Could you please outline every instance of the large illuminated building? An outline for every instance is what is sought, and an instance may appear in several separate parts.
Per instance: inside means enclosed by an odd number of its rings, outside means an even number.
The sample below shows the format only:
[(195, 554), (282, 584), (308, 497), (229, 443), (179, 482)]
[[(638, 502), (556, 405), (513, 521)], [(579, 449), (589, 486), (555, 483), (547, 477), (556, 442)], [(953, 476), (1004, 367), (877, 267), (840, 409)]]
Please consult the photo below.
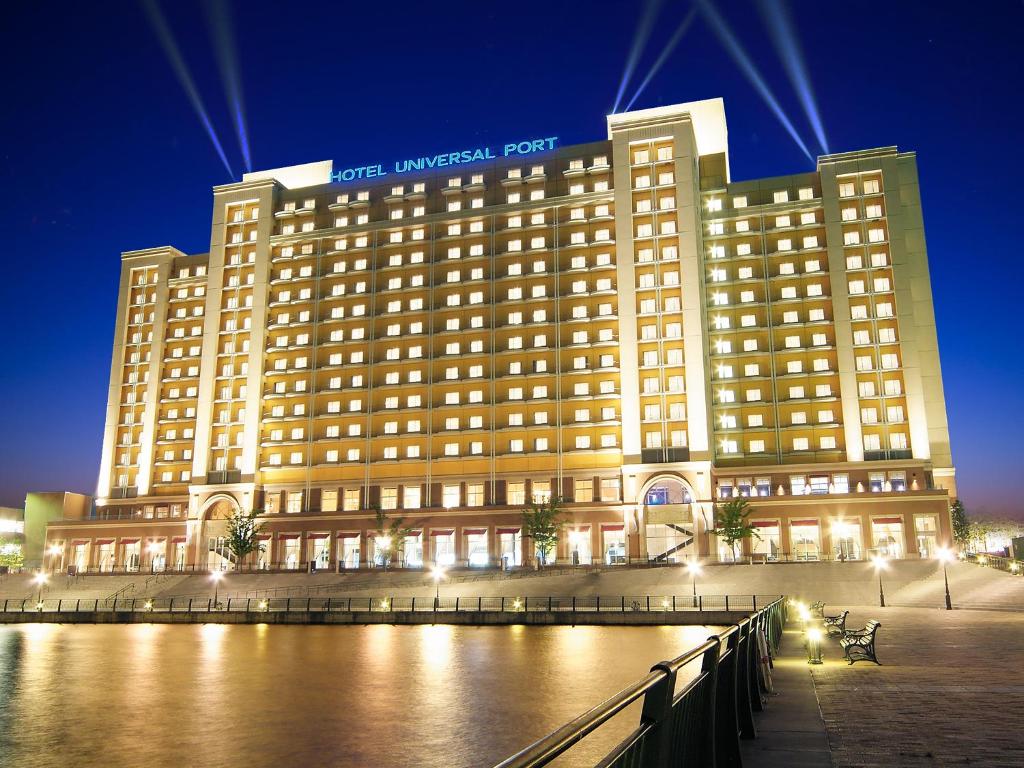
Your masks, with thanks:
[(732, 557), (712, 532), (716, 503), (747, 496), (759, 534), (743, 546), (758, 559), (849, 559), (926, 556), (950, 539), (949, 502), (955, 493), (915, 157), (891, 147), (821, 156), (814, 171), (753, 181), (732, 182), (723, 102), (711, 100), (608, 116), (606, 140), (565, 147), (548, 137), (338, 171), (330, 161), (246, 174), (241, 182), (215, 187), (209, 254), (188, 255), (168, 246), (123, 253), (96, 511), (89, 519), (50, 524), (48, 547), (52, 567), (117, 568), (223, 567), (225, 518), (237, 510), (261, 510), (266, 542), (250, 566), (299, 569), (372, 567), (378, 507), (413, 531), (403, 543), (400, 564), (526, 565), (533, 557), (522, 537), (521, 509), (532, 498), (562, 497), (568, 521), (554, 557), (558, 563), (615, 563)]

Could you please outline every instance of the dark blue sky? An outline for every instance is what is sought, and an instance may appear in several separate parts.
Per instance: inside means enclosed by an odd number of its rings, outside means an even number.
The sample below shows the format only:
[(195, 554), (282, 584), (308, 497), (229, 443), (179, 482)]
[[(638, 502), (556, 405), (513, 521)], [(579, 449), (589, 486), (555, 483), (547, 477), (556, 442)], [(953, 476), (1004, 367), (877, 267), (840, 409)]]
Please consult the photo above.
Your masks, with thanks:
[[(0, 288), (0, 320), (6, 331), (0, 395), (8, 410), (0, 440), (0, 504), (20, 504), (27, 490), (94, 490), (99, 458), (121, 250), (168, 244), (193, 253), (208, 249), (212, 185), (232, 181), (193, 112), (139, 4), (102, 2), (85, 4), (20, 3), (4, 11), (1, 209), (6, 274)], [(1017, 487), (1024, 417), (1024, 357), (1019, 352), (1022, 271), (1018, 230), (1024, 108), (1019, 97), (1023, 3), (887, 3), (882, 14), (838, 4), (799, 0), (790, 4), (832, 152), (893, 144), (918, 154), (947, 403), (960, 493), (973, 512), (1022, 516)], [(564, 145), (602, 138), (642, 5), (544, 1), (489, 6), (482, 2), (337, 4), (249, 2), (232, 7), (254, 167), (265, 168), (331, 158), (344, 166), (532, 136), (558, 135)], [(812, 168), (700, 17), (636, 105), (642, 107), (724, 96), (734, 179), (778, 175)], [(185, 1), (162, 5), (237, 176), (242, 165), (201, 4)], [(821, 152), (752, 2), (729, 2), (721, 9), (812, 151)], [(637, 83), (690, 6), (689, 2), (666, 2), (638, 68)]]

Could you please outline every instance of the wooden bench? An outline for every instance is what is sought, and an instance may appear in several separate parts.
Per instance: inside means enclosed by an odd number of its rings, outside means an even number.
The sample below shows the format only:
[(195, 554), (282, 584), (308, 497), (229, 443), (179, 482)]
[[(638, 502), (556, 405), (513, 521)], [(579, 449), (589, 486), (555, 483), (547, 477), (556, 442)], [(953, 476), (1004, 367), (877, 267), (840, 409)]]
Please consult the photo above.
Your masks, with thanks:
[(823, 616), (823, 621), (825, 629), (828, 635), (835, 636), (845, 636), (845, 626), (849, 611), (847, 610), (838, 615), (830, 616)]
[(859, 660), (870, 660), (880, 665), (876, 653), (875, 642), (877, 631), (881, 624), (876, 620), (868, 620), (864, 628), (860, 630), (845, 630), (844, 635), (840, 640), (840, 644), (844, 651), (844, 655), (850, 665)]

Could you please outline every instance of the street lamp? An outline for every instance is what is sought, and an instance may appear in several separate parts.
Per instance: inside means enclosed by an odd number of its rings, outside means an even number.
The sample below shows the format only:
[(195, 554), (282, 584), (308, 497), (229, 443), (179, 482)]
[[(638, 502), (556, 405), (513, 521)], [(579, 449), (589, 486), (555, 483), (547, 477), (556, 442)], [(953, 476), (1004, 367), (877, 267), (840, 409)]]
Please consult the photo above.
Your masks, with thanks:
[(224, 575), (223, 571), (215, 570), (211, 573), (210, 577), (214, 584), (215, 588), (214, 600), (213, 601), (214, 608), (216, 608), (218, 604), (219, 586), (220, 581), (223, 579)]
[(942, 547), (937, 550), (936, 555), (938, 559), (942, 562), (943, 568), (944, 583), (945, 589), (945, 605), (947, 610), (952, 610), (951, 600), (948, 581), (947, 563), (953, 560), (955, 556), (947, 547)]
[(431, 569), (431, 575), (435, 583), (435, 592), (434, 611), (438, 610), (439, 606), (439, 585), (441, 580), (445, 574), (445, 569), (438, 565), (434, 565)]
[(880, 607), (885, 607), (885, 601), (882, 580), (882, 571), (888, 567), (884, 558), (876, 555), (871, 559), (878, 576)]
[(47, 583), (48, 577), (43, 571), (38, 571), (33, 580), (38, 589), (37, 598), (37, 608), (42, 611), (42, 599), (41, 595), (43, 586)]
[(699, 562), (695, 561), (688, 562), (686, 568), (692, 579), (693, 599), (693, 606), (697, 608), (698, 602), (696, 584), (696, 577), (701, 574), (702, 570)]

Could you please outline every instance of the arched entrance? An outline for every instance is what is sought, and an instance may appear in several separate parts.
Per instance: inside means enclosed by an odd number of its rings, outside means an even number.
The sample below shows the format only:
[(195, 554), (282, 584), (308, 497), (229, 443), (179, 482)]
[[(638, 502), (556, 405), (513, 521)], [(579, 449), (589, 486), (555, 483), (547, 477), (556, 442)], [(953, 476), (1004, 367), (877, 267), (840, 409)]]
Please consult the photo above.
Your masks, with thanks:
[(203, 535), (199, 538), (197, 563), (205, 563), (208, 570), (234, 570), (234, 558), (226, 544), (227, 522), (240, 508), (238, 503), (233, 497), (221, 494), (207, 500), (203, 516)]
[(673, 475), (663, 475), (651, 479), (645, 486), (642, 498), (645, 525), (646, 549), (650, 562), (681, 562), (696, 554), (696, 525), (693, 513), (694, 494), (688, 483), (680, 477)]

